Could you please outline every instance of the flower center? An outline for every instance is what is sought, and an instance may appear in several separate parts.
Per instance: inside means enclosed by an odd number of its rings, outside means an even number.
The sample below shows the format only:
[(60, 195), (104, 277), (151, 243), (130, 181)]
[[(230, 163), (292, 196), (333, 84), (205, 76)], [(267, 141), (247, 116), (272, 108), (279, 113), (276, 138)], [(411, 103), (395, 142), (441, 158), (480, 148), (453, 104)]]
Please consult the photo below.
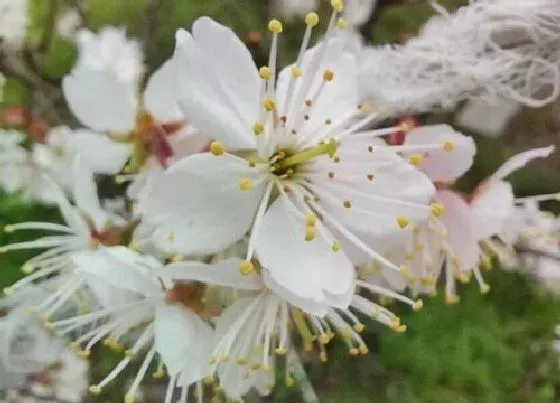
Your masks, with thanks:
[(272, 173), (278, 176), (291, 176), (298, 166), (322, 155), (327, 155), (332, 159), (337, 149), (337, 143), (332, 138), (313, 147), (300, 152), (291, 153), (283, 150), (279, 151), (270, 158)]
[(189, 284), (175, 283), (172, 288), (168, 289), (165, 296), (165, 303), (170, 305), (178, 304), (194, 312), (198, 313), (204, 311), (204, 304), (202, 300), (205, 290), (205, 285), (201, 283), (193, 283)]

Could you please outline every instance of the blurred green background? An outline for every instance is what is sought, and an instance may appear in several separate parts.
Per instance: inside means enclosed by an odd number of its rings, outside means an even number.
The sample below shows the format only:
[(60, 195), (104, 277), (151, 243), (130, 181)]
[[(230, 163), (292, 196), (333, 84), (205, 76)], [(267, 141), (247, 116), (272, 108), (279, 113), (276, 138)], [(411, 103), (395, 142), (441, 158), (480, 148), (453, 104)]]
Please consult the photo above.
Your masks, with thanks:
[[(311, 356), (306, 362), (310, 380), (322, 402), (452, 403), (483, 402), (560, 402), (559, 356), (553, 351), (554, 329), (560, 321), (560, 302), (529, 279), (515, 273), (494, 268), (487, 276), (492, 289), (489, 295), (481, 295), (475, 285), (463, 286), (461, 303), (449, 306), (438, 296), (425, 301), (425, 308), (419, 313), (399, 312), (409, 329), (405, 334), (396, 334), (373, 323), (368, 324), (365, 334), (371, 352), (363, 357), (351, 357), (343, 346), (334, 343), (330, 348), (328, 363), (320, 364)], [(49, 30), (54, 18), (79, 5), (85, 24), (93, 30), (107, 25), (126, 26), (130, 36), (144, 41), (148, 71), (156, 69), (173, 51), (175, 29), (188, 26), (199, 16), (208, 15), (229, 26), (247, 43), (259, 64), (263, 64), (267, 56), (268, 37), (265, 29), (271, 6), (264, 0), (29, 0), (29, 49), (41, 48), (41, 57), (36, 61), (40, 74), (56, 88), (60, 80), (71, 68), (76, 56), (75, 44)], [(494, 169), (509, 155), (532, 146), (557, 143), (560, 129), (558, 104), (539, 110), (522, 110), (513, 120), (502, 137), (494, 139), (474, 135), (480, 149), (471, 173), (461, 184), (468, 189)], [(428, 5), (418, 2), (380, 1), (380, 7), (361, 31), (373, 43), (397, 42), (416, 34), (421, 26), (434, 13)], [(58, 93), (47, 94), (50, 105), (36, 108), (37, 93), (16, 80), (8, 79), (1, 107), (27, 105), (50, 123), (73, 123)], [(555, 192), (560, 189), (560, 176), (556, 157), (547, 162), (530, 166), (511, 177), (519, 195)], [(0, 225), (22, 220), (55, 220), (58, 212), (47, 208), (22, 204), (17, 196), (1, 194), (0, 199)], [(298, 18), (287, 22), (280, 49), (280, 62), (286, 64), (297, 50), (304, 26)], [(26, 258), (26, 253), (12, 253), (0, 257), (0, 289), (21, 275), (19, 268)], [(101, 350), (92, 357), (92, 379), (99, 379), (121, 358), (117, 353)], [(279, 402), (302, 402), (298, 387), (286, 388), (280, 376), (276, 392), (265, 400)], [(100, 397), (87, 399), (100, 402), (122, 402), (124, 384), (120, 383), (106, 390)], [(161, 385), (147, 382), (146, 400), (158, 395)], [(452, 114), (426, 117), (428, 122), (451, 122)], [(23, 239), (24, 235), (1, 234), (1, 243)], [(440, 2), (451, 10), (466, 2), (458, 0)]]

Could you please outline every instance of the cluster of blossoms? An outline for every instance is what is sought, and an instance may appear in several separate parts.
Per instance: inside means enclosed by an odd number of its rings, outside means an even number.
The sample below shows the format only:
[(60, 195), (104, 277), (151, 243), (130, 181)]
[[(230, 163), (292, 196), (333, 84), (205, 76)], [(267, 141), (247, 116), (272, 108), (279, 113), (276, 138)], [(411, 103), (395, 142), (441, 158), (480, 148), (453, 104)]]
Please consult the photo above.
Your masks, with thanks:
[[(124, 399), (132, 403), (146, 374), (169, 379), (165, 403), (176, 397), (185, 403), (191, 391), (200, 402), (212, 383), (215, 395), (238, 401), (253, 387), (264, 395), (272, 391), (277, 370), (283, 368), (288, 385), (298, 376), (298, 352), (303, 349), (326, 361), (329, 342), (335, 338), (346, 344), (350, 355), (366, 354), (369, 350), (361, 335), (367, 319), (401, 333), (407, 326), (377, 298), (394, 299), (420, 311), (423, 305), (420, 295), (434, 295), (439, 279), (444, 285), (446, 302), (458, 302), (456, 283), (475, 279), (483, 293), (490, 291), (482, 272), (495, 257), (504, 262), (526, 258), (515, 253), (520, 246), (558, 254), (558, 221), (540, 212), (537, 203), (557, 197), (549, 194), (517, 200), (506, 177), (534, 159), (550, 156), (555, 146), (535, 149), (513, 156), (468, 194), (458, 190), (454, 183), (470, 169), (476, 150), (474, 141), (447, 125), (416, 126), (409, 118), (395, 122), (389, 118), (441, 104), (441, 96), (456, 100), (479, 87), (533, 106), (543, 87), (556, 97), (560, 83), (558, 60), (536, 34), (546, 35), (547, 45), (560, 38), (540, 13), (548, 5), (550, 21), (560, 15), (559, 7), (541, 0), (532, 14), (502, 5), (506, 30), (515, 18), (534, 30), (534, 43), (523, 43), (508, 50), (494, 47), (478, 56), (474, 69), (484, 69), (490, 76), (445, 76), (461, 95), (428, 94), (391, 78), (382, 97), (370, 94), (358, 85), (367, 72), (362, 61), (388, 57), (377, 65), (399, 73), (406, 51), (422, 58), (421, 38), (404, 49), (379, 49), (349, 46), (341, 0), (331, 0), (332, 12), (322, 39), (311, 46), (311, 37), (320, 22), (317, 13), (306, 13), (304, 37), (295, 63), (280, 69), (276, 57), (284, 26), (277, 19), (269, 22), (271, 42), (268, 65), (257, 67), (246, 47), (231, 30), (204, 16), (188, 30), (177, 31), (175, 53), (140, 88), (144, 73), (141, 47), (121, 30), (107, 27), (97, 34), (81, 30), (76, 36), (80, 59), (62, 84), (68, 106), (83, 127), (45, 130), (35, 137), (12, 131), (0, 135), (1, 184), (7, 191), (21, 191), (27, 198), (58, 205), (64, 223), (24, 222), (7, 225), (5, 231), (36, 230), (49, 233), (37, 239), (5, 245), (1, 250), (40, 249), (22, 268), (26, 276), (5, 290), (4, 313), (0, 325), (10, 329), (22, 320), (22, 307), (31, 311), (48, 332), (70, 342), (70, 349), (86, 359), (100, 343), (122, 353), (122, 360), (102, 379), (89, 386), (90, 393), (99, 394), (137, 359), (140, 363)], [(125, 194), (122, 200), (100, 200), (95, 175), (113, 175)], [(25, 369), (35, 365), (14, 346), (16, 335), (0, 341), (2, 360), (9, 366), (18, 361)], [(500, 1), (476, 1), (457, 15), (478, 14), (486, 2), (497, 31)], [(452, 26), (453, 18), (445, 15), (430, 27), (427, 43), (434, 40), (435, 31)], [(440, 65), (431, 63), (422, 71), (409, 78), (438, 77)], [(408, 91), (419, 98), (399, 98)], [(488, 47), (489, 33), (479, 42)], [(407, 59), (407, 70), (418, 59)], [(458, 35), (468, 28), (459, 23)], [(474, 65), (465, 55), (461, 63)]]

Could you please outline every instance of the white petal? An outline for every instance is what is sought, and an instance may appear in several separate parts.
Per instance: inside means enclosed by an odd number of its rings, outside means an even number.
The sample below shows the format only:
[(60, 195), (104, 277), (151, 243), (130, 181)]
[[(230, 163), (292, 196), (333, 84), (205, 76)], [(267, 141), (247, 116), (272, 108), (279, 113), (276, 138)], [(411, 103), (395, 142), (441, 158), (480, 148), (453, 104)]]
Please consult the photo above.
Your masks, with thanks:
[(74, 162), (73, 189), (73, 194), (75, 202), (79, 210), (87, 215), (93, 222), (96, 229), (101, 229), (106, 225), (109, 218), (109, 214), (102, 210), (99, 201), (97, 190), (97, 186), (95, 182), (91, 168), (78, 157)]
[(179, 105), (188, 120), (196, 127), (208, 136), (222, 141), (226, 146), (236, 148), (255, 148), (256, 140), (251, 128), (257, 119), (259, 106), (260, 79), (255, 65), (248, 50), (232, 31), (206, 17), (202, 17), (193, 24), (192, 35), (182, 30), (178, 31), (176, 37), (177, 43), (175, 53), (172, 60), (178, 80), (178, 91)]
[(124, 247), (108, 247), (90, 251), (85, 251), (78, 253), (73, 256), (73, 260), (79, 271), (83, 273), (87, 276), (95, 276), (102, 279), (108, 284), (114, 287), (131, 291), (139, 294), (150, 295), (160, 292), (161, 288), (160, 284), (156, 277), (156, 271), (161, 265), (155, 259), (141, 255)]
[[(350, 230), (361, 232), (375, 236), (385, 236), (401, 229), (396, 218), (400, 216), (405, 217), (412, 223), (424, 220), (428, 215), (428, 204), (433, 196), (435, 189), (430, 179), (387, 148), (381, 147), (373, 147), (373, 152), (369, 152), (366, 144), (361, 147), (357, 146), (351, 138), (342, 143), (338, 152), (340, 159), (338, 163), (325, 156), (318, 157), (309, 166), (308, 171), (312, 174), (310, 188), (320, 199), (319, 204)], [(344, 207), (345, 201), (350, 201), (351, 208)], [(374, 175), (372, 180), (367, 175)], [(331, 179), (329, 173), (335, 174)]]
[(446, 231), (446, 241), (458, 260), (460, 269), (465, 270), (473, 268), (479, 262), (479, 250), (478, 241), (474, 229), (474, 223), (471, 210), (466, 202), (457, 194), (451, 191), (441, 191), (437, 193), (436, 200), (444, 205), (444, 210), (440, 220), (445, 225)]
[[(296, 217), (294, 213), (289, 207), (285, 198), (280, 198), (270, 207), (264, 218), (261, 232), (257, 240), (255, 252), (268, 276), (273, 282), (268, 281), (267, 285), (289, 300), (290, 294), (297, 297), (289, 302), (296, 304), (305, 310), (314, 309), (318, 305), (326, 304), (330, 302), (328, 293), (338, 297), (347, 296), (348, 291), (353, 285), (354, 268), (343, 251), (334, 252), (332, 248), (334, 237), (318, 220), (316, 224), (316, 237), (311, 241), (305, 241), (306, 223), (304, 217)], [(345, 301), (338, 301), (337, 305), (343, 308), (347, 307), (350, 301), (347, 297)]]
[[(432, 126), (422, 126), (411, 130), (406, 136), (405, 145), (418, 145), (441, 144), (441, 149), (437, 150), (431, 150), (423, 154), (423, 159), (419, 167), (424, 172), (434, 181), (438, 181), (445, 182), (455, 180), (466, 172), (472, 164), (474, 155), (476, 151), (476, 147), (472, 138), (454, 131), (452, 127), (447, 125), (434, 125)], [(445, 141), (449, 141), (453, 143), (453, 149), (450, 151), (444, 151), (443, 146)]]
[(148, 81), (145, 88), (143, 101), (145, 109), (155, 118), (160, 122), (182, 121), (184, 117), (176, 102), (175, 89), (177, 78), (170, 61), (166, 61), (158, 70), (154, 72)]
[(58, 207), (65, 222), (69, 225), (76, 235), (85, 240), (89, 240), (90, 236), (90, 230), (88, 224), (81, 215), (78, 209), (71, 205), (67, 198), (59, 187), (47, 176), (42, 176), (45, 185), (52, 193), (53, 198)]
[[(154, 237), (162, 239), (172, 238), (178, 250), (186, 254), (197, 253), (215, 253), (234, 243), (245, 235), (251, 224), (266, 187), (262, 175), (257, 168), (250, 168), (246, 160), (234, 156), (224, 155), (217, 157), (207, 153), (190, 156), (175, 164), (153, 185), (148, 195), (139, 202), (140, 210), (144, 212), (147, 219), (159, 225)], [(240, 189), (239, 184), (242, 178), (248, 178), (254, 183), (254, 187), (246, 192)]]
[(477, 239), (484, 239), (502, 232), (506, 221), (514, 212), (514, 194), (511, 185), (505, 181), (495, 180), (491, 180), (483, 184), (476, 197), (471, 201), (471, 208), (473, 212), (473, 218), (475, 221), (475, 230)]
[(63, 91), (71, 111), (84, 125), (94, 130), (103, 131), (110, 131), (125, 133), (133, 129), (135, 125), (137, 107), (136, 90), (135, 86), (129, 83), (119, 81), (115, 75), (105, 71), (95, 71), (84, 66), (76, 69), (63, 79)]
[(66, 146), (71, 154), (77, 154), (93, 169), (94, 173), (111, 175), (119, 172), (127, 161), (132, 152), (132, 145), (130, 144), (117, 142), (112, 140), (107, 136), (88, 131), (89, 130), (78, 129), (68, 138)]
[(532, 149), (528, 151), (517, 154), (506, 161), (492, 176), (492, 178), (500, 180), (503, 179), (515, 171), (523, 167), (534, 159), (548, 157), (555, 150), (555, 146), (551, 144), (551, 146), (539, 148)]
[[(319, 87), (324, 84), (322, 92), (312, 105), (312, 109), (308, 114), (310, 119), (304, 122), (303, 129), (300, 129), (298, 124), (294, 125), (298, 130), (298, 136), (305, 136), (310, 133), (317, 132), (309, 138), (309, 143), (315, 143), (326, 130), (316, 130), (321, 127), (325, 127), (325, 120), (330, 119), (333, 126), (342, 121), (351, 111), (356, 110), (359, 103), (357, 75), (357, 62), (355, 56), (351, 53), (344, 51), (344, 40), (334, 39), (328, 43), (323, 62), (314, 72), (311, 65), (315, 55), (319, 50), (320, 44), (309, 50), (305, 54), (301, 65), (302, 75), (296, 80), (290, 104), (287, 110), (283, 109), (288, 92), (289, 84), (293, 80), (291, 70), (293, 65), (288, 66), (280, 72), (277, 85), (277, 104), (280, 109), (280, 113), (288, 117), (287, 127), (293, 127), (295, 118), (304, 118), (300, 111), (305, 108), (305, 101), (313, 98)], [(299, 104), (295, 103), (296, 98), (304, 82), (311, 73), (315, 74), (312, 85)], [(326, 69), (334, 73), (333, 81), (323, 81), (323, 74)]]
[[(160, 354), (169, 374), (174, 375), (188, 366), (194, 367), (193, 370), (197, 367), (203, 367), (208, 361), (198, 362), (189, 359), (198, 348), (201, 345), (208, 342), (207, 336), (212, 333), (196, 314), (180, 305), (167, 305), (162, 303), (157, 305), (154, 320), (154, 344), (157, 351)], [(202, 331), (207, 330), (203, 334), (198, 331)]]
[(262, 288), (262, 284), (258, 275), (241, 275), (239, 268), (243, 260), (236, 258), (231, 258), (212, 264), (206, 264), (199, 262), (189, 262), (189, 261), (173, 263), (158, 271), (161, 276), (175, 280), (183, 280), (198, 281), (210, 284), (241, 289), (256, 290)]

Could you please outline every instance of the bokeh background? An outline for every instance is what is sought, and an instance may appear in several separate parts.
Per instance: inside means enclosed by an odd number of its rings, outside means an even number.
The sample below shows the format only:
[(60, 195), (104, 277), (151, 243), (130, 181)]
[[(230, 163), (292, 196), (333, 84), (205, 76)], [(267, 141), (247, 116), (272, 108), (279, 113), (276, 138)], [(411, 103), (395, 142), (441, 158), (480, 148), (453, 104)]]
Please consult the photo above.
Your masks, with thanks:
[[(525, 273), (495, 267), (486, 274), (492, 292), (482, 296), (475, 284), (461, 286), (461, 302), (455, 305), (446, 305), (441, 295), (425, 300), (425, 308), (419, 313), (399, 312), (409, 329), (403, 334), (397, 334), (369, 322), (365, 333), (371, 353), (363, 357), (349, 357), (345, 347), (332, 343), (328, 363), (319, 363), (314, 356), (304, 357), (310, 384), (299, 385), (305, 389), (312, 386), (322, 402), (437, 403), (500, 402), (560, 402), (560, 360), (555, 341), (560, 335), (555, 330), (560, 321), (560, 302), (553, 292)], [(268, 50), (266, 24), (271, 15), (271, 2), (262, 0), (28, 0), (29, 26), (25, 52), (29, 51), (34, 75), (7, 80), (0, 108), (29, 107), (36, 118), (44, 119), (49, 125), (75, 124), (64, 103), (59, 88), (60, 79), (71, 69), (76, 57), (75, 44), (56, 31), (56, 20), (70, 10), (77, 10), (84, 25), (95, 31), (105, 25), (126, 26), (129, 35), (144, 42), (148, 73), (157, 68), (173, 51), (175, 29), (188, 26), (199, 16), (208, 15), (232, 28), (249, 46), (258, 63), (264, 64)], [(474, 168), (461, 184), (467, 190), (495, 169), (508, 156), (531, 147), (560, 143), (560, 103), (537, 110), (518, 108), (498, 135), (489, 137), (467, 127), (461, 129), (474, 136), (479, 146)], [(379, 0), (377, 9), (360, 30), (365, 39), (374, 44), (403, 42), (417, 34), (419, 29), (435, 12), (424, 2)], [(560, 192), (560, 153), (548, 159), (535, 163), (513, 175), (510, 179), (519, 195)], [(0, 227), (12, 222), (56, 219), (57, 211), (48, 208), (23, 204), (16, 195), (0, 194)], [(287, 63), (297, 51), (304, 26), (298, 18), (286, 22), (281, 44), (280, 63)], [(0, 257), (0, 290), (21, 275), (20, 267), (28, 256), (18, 252)], [(91, 357), (91, 377), (98, 380), (121, 358), (119, 354), (102, 348)], [(288, 388), (279, 374), (276, 393), (263, 400), (278, 402), (302, 402), (303, 398), (298, 387)], [(86, 397), (91, 402), (122, 402), (124, 385), (116, 384), (97, 397)], [(446, 122), (457, 125), (457, 117), (463, 105), (456, 111), (420, 117), (425, 123)], [(144, 389), (145, 402), (160, 401), (163, 385), (149, 380)], [(25, 235), (0, 234), (0, 244), (24, 239)], [(467, 1), (447, 0), (439, 2), (451, 11)], [(115, 191), (111, 180), (102, 189), (107, 195)], [(546, 206), (553, 210), (559, 206)]]

